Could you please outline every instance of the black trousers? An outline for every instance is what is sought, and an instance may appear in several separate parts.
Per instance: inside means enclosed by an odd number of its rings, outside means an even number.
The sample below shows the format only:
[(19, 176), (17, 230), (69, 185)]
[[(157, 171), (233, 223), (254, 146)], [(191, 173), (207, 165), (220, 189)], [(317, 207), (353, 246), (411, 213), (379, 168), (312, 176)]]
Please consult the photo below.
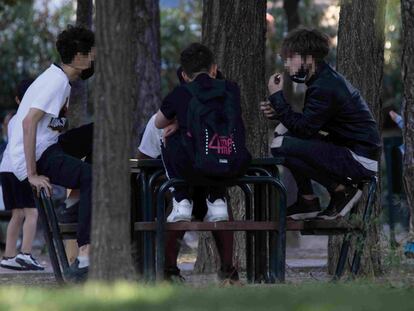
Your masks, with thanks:
[(375, 172), (367, 169), (361, 164), (355, 160), (348, 148), (334, 144), (324, 140), (318, 136), (311, 139), (303, 139), (288, 135), (277, 137), (280, 145), (271, 149), (273, 156), (285, 158), (285, 166), (290, 169), (298, 187), (298, 194), (302, 195), (313, 194), (311, 180), (314, 180), (324, 186), (329, 192), (333, 192), (339, 184), (357, 184), (362, 180), (373, 176)]
[[(90, 243), (91, 213), (92, 203), (91, 199), (92, 191), (92, 171), (91, 162), (93, 134), (93, 124), (91, 123), (68, 131), (59, 137), (58, 143), (52, 145), (45, 151), (37, 162), (37, 166), (38, 174), (47, 176), (52, 183), (71, 189), (80, 189), (80, 202), (78, 216), (77, 241), (79, 247)], [(86, 161), (80, 160), (86, 156)]]
[[(190, 184), (196, 185), (206, 179), (202, 176), (201, 176), (195, 171), (182, 143), (181, 138), (179, 132), (167, 138), (166, 146), (162, 145), (162, 158), (168, 179), (176, 178), (185, 179)], [(211, 203), (220, 198), (224, 200), (226, 193), (226, 188), (222, 187), (211, 186), (206, 189), (206, 195)], [(191, 199), (191, 194), (190, 187), (182, 186), (174, 187), (173, 195), (177, 202), (179, 202), (184, 199)]]

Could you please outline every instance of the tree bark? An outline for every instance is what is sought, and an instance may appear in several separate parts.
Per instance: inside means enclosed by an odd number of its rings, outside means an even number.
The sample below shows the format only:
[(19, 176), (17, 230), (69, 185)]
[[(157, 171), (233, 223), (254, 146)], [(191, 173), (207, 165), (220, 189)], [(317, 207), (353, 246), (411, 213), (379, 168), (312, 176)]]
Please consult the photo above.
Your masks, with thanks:
[(133, 116), (133, 125), (132, 144), (134, 152), (136, 153), (140, 135), (148, 120), (158, 109), (161, 103), (161, 79), (160, 72), (161, 68), (160, 53), (160, 20), (159, 1), (148, 0), (142, 1), (134, 1), (134, 46), (136, 58), (134, 70), (138, 79), (135, 79), (136, 98), (134, 100), (135, 104)]
[[(402, 76), (404, 88), (403, 115), (404, 123), (403, 138), (404, 136), (405, 151), (403, 163), (403, 177), (407, 202), (411, 212), (410, 229), (411, 235), (414, 235), (414, 195), (413, 191), (414, 187), (414, 0), (401, 0), (402, 32)], [(410, 239), (414, 239), (414, 236), (410, 236)]]
[[(381, 124), (380, 116), (381, 106), (381, 95), (383, 74), (384, 52), (385, 0), (342, 0), (338, 32), (337, 68), (361, 93), (367, 102), (377, 122)], [(381, 209), (380, 182), (378, 185), (376, 203), (373, 210), (372, 220), (365, 245), (360, 272), (366, 274), (377, 275), (382, 272), (380, 249), (380, 233), (379, 218)], [(334, 273), (339, 253), (339, 249), (342, 238), (331, 238), (329, 244), (329, 272)], [(358, 207), (360, 212), (366, 200), (366, 192)], [(355, 247), (354, 242), (351, 251)]]
[[(251, 0), (247, 1), (237, 0), (222, 1), (218, 0), (203, 0), (202, 42), (210, 48), (215, 54), (218, 67), (227, 79), (237, 82), (241, 91), (241, 102), (246, 130), (247, 147), (251, 152), (253, 157), (268, 156), (268, 125), (259, 111), (259, 102), (265, 99), (266, 92), (265, 73), (265, 44), (266, 22), (266, 0)], [(231, 203), (235, 219), (241, 219), (244, 215), (244, 206), (241, 194), (231, 191)], [(244, 235), (237, 234), (235, 246), (235, 263), (243, 267), (245, 262), (244, 253)], [(206, 247), (199, 247), (196, 267), (206, 267), (205, 261), (209, 259)], [(200, 246), (206, 243), (199, 243)]]
[(96, 70), (95, 124), (94, 133), (93, 174), (93, 201), (91, 255), (91, 279), (112, 281), (118, 279), (130, 279), (135, 276), (131, 257), (131, 237), (130, 172), (128, 159), (131, 151), (132, 110), (134, 105), (132, 93), (134, 88), (135, 74), (133, 70), (133, 66), (136, 55), (132, 55), (133, 15), (133, 0), (108, 0), (96, 2), (96, 45), (97, 49)]
[[(69, 124), (70, 128), (78, 127), (88, 121), (88, 112), (87, 108), (88, 100), (88, 87), (87, 89), (88, 82), (86, 81), (79, 80), (72, 82), (72, 85), (70, 99), (70, 105), (71, 107), (68, 113)], [(77, 3), (76, 17), (77, 15), (76, 24), (77, 26), (81, 26), (90, 29), (92, 28), (93, 4), (92, 0), (78, 0)]]

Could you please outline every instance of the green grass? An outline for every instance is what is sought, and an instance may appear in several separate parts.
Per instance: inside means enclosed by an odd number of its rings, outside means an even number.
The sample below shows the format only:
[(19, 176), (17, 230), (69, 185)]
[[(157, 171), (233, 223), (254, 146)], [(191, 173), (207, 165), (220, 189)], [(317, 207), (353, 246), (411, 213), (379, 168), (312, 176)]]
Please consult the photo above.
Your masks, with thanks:
[(88, 284), (82, 287), (54, 288), (4, 287), (0, 289), (0, 310), (26, 311), (95, 310), (115, 310), (119, 311), (128, 310), (178, 310), (182, 311), (199, 310), (210, 310), (214, 311), (225, 310), (249, 311), (270, 310), (319, 311), (333, 310), (338, 311), (350, 310), (355, 311), (407, 310), (414, 311), (414, 289), (410, 287), (402, 287), (398, 288), (389, 286), (358, 283), (326, 284), (318, 283), (310, 283), (299, 285), (257, 286), (248, 286), (241, 288), (226, 288), (212, 287), (194, 288), (183, 286), (166, 286), (148, 287), (125, 283), (118, 283), (113, 285)]

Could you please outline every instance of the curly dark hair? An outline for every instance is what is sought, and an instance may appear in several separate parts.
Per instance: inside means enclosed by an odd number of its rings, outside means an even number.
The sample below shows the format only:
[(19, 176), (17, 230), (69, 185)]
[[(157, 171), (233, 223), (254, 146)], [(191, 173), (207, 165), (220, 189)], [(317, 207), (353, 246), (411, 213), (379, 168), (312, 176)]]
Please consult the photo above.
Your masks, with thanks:
[(285, 59), (291, 56), (296, 53), (304, 57), (308, 55), (312, 56), (316, 61), (321, 61), (327, 56), (329, 52), (330, 40), (328, 36), (322, 32), (316, 29), (309, 29), (301, 27), (288, 33), (282, 42), (281, 53), (282, 58)]
[(190, 78), (195, 73), (203, 71), (208, 71), (214, 63), (214, 55), (212, 51), (206, 46), (199, 43), (192, 43), (182, 51), (180, 57), (180, 62), (183, 70)]
[(91, 50), (95, 42), (94, 37), (94, 33), (90, 30), (82, 27), (69, 25), (66, 29), (60, 33), (57, 39), (56, 43), (56, 47), (61, 59), (64, 64), (68, 64), (72, 62), (76, 54), (80, 52), (82, 54), (87, 55)]

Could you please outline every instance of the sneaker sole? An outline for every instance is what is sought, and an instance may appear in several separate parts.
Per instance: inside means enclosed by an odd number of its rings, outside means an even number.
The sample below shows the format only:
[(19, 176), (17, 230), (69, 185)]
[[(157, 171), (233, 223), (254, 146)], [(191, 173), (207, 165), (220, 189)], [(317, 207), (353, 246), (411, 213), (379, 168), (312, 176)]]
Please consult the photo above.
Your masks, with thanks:
[(294, 214), (286, 217), (295, 220), (303, 220), (307, 219), (316, 218), (320, 211), (317, 212), (307, 213)]
[(344, 217), (345, 216), (351, 211), (354, 206), (359, 200), (362, 194), (362, 191), (358, 189), (354, 196), (351, 199), (345, 206), (341, 211), (341, 212), (333, 216), (321, 216), (317, 217), (326, 220), (334, 220), (340, 217)]
[(191, 222), (191, 219), (185, 218), (177, 218), (179, 219), (168, 220), (167, 218), (167, 223), (183, 222)]
[(10, 266), (2, 264), (0, 264), (0, 267), (13, 270), (18, 271), (25, 271), (28, 270), (24, 268), (26, 267), (20, 267)]
[(42, 270), (46, 269), (44, 267), (40, 267), (26, 263), (25, 261), (19, 258), (17, 258), (16, 261), (18, 263), (26, 269), (24, 270), (44, 271)]
[(218, 217), (208, 219), (204, 219), (204, 222), (222, 222), (229, 221), (229, 220), (228, 216), (220, 216), (222, 217), (216, 216)]

